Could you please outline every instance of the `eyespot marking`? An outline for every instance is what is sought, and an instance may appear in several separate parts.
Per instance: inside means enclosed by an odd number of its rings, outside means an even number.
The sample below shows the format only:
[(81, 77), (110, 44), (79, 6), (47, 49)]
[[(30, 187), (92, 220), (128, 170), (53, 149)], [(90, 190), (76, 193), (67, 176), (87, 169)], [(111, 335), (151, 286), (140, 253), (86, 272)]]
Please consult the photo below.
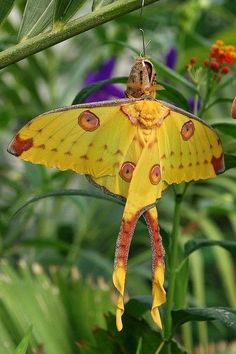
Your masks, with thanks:
[(121, 167), (120, 170), (119, 174), (121, 178), (127, 182), (130, 182), (132, 178), (134, 169), (135, 169), (136, 165), (132, 162), (126, 161), (128, 162), (124, 162)]
[(150, 182), (155, 185), (156, 185), (160, 182), (161, 178), (161, 173), (160, 166), (159, 164), (155, 164), (151, 169), (149, 175)]
[(181, 135), (183, 139), (183, 140), (187, 141), (188, 140), (193, 136), (195, 128), (193, 122), (190, 120), (183, 124), (183, 125), (181, 129)]
[(97, 129), (100, 125), (100, 121), (98, 117), (92, 112), (88, 110), (86, 110), (81, 113), (78, 118), (78, 123), (80, 127), (86, 131), (92, 132), (93, 131)]

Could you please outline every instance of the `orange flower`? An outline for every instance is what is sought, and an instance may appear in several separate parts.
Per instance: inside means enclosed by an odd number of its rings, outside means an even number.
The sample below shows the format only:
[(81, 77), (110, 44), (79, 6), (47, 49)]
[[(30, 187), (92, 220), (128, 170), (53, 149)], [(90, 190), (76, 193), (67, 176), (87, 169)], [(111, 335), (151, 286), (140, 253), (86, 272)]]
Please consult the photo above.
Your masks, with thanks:
[(210, 53), (210, 57), (215, 59), (219, 64), (225, 63), (232, 64), (236, 61), (236, 50), (235, 46), (231, 45), (225, 45), (223, 41), (221, 40), (217, 40), (211, 47)]
[(195, 57), (190, 58), (189, 62), (186, 67), (188, 71), (190, 76), (195, 83), (198, 79), (196, 75), (195, 75), (199, 67), (201, 66), (207, 70), (209, 75), (207, 79), (211, 80), (213, 85), (222, 79), (224, 75), (228, 74), (232, 69), (231, 69), (233, 65), (236, 61), (236, 47), (233, 45), (226, 45), (222, 40), (218, 40), (212, 44), (209, 51), (208, 56), (201, 64), (202, 65), (197, 65), (198, 59)]

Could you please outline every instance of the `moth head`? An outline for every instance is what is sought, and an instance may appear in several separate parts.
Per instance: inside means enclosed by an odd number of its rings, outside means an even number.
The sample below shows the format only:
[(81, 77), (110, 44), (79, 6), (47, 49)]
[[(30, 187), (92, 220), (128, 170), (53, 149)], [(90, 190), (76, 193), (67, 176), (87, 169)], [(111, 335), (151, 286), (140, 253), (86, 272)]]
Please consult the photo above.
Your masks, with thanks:
[(146, 58), (142, 57), (137, 57), (130, 73), (127, 84), (127, 88), (125, 92), (126, 96), (130, 98), (140, 98), (145, 95), (149, 95), (155, 98), (157, 85), (156, 84), (156, 72), (154, 67), (150, 60)]

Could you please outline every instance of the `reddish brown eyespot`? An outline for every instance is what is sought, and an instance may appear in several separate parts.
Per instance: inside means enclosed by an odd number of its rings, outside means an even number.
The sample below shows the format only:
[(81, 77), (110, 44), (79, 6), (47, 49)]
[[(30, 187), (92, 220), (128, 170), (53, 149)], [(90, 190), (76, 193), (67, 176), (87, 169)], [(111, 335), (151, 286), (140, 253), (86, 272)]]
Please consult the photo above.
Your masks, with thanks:
[(121, 167), (120, 170), (119, 174), (121, 178), (127, 182), (130, 182), (132, 178), (134, 169), (135, 169), (136, 165), (134, 163), (130, 162), (124, 162)]
[(78, 123), (81, 128), (87, 131), (91, 132), (95, 130), (99, 127), (100, 123), (100, 121), (98, 117), (93, 113), (91, 111), (87, 110), (88, 111), (84, 111), (79, 115), (78, 119)]
[(150, 182), (155, 185), (156, 185), (160, 182), (161, 178), (161, 171), (160, 166), (159, 164), (155, 164), (151, 169), (149, 175)]
[(181, 135), (183, 139), (184, 140), (188, 140), (193, 136), (195, 128), (193, 122), (190, 120), (183, 124), (183, 125), (181, 129)]

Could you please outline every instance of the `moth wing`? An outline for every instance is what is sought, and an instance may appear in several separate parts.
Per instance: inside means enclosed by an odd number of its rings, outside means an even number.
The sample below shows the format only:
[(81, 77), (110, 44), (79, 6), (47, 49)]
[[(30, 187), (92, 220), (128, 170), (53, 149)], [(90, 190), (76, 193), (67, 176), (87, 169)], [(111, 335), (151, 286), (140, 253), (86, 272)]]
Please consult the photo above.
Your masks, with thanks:
[(120, 109), (120, 104), (110, 105), (98, 106), (73, 106), (48, 112), (37, 117), (23, 127), (13, 139), (8, 147), (8, 151), (23, 160), (56, 168), (63, 170), (72, 170), (81, 174), (88, 174), (97, 178), (106, 175), (112, 175), (117, 172), (117, 167), (121, 164), (135, 133), (135, 128), (130, 122), (127, 117)]
[[(127, 203), (131, 205), (131, 209), (134, 213), (141, 210), (147, 206), (155, 203), (161, 196), (162, 191), (166, 188), (167, 184), (162, 180), (160, 170), (160, 165), (159, 150), (157, 142), (157, 130), (153, 128), (148, 145), (143, 143), (143, 132), (141, 127), (136, 127), (136, 133), (124, 157), (124, 161), (114, 176), (104, 176), (93, 180), (95, 183), (100, 185), (108, 191), (124, 198), (128, 198)], [(130, 166), (134, 166), (131, 179), (126, 178), (126, 171), (129, 171)]]
[(152, 129), (149, 141), (145, 146), (140, 157), (136, 167), (134, 171), (133, 177), (131, 182), (128, 194), (128, 198), (130, 202), (131, 206), (134, 210), (143, 210), (155, 204), (156, 200), (160, 198), (163, 190), (166, 188), (166, 184), (162, 177), (161, 173), (160, 158), (158, 142), (158, 133), (156, 129)]
[(125, 153), (124, 153), (122, 161), (120, 163), (116, 163), (115, 169), (113, 175), (109, 175), (103, 176), (96, 178), (93, 176), (89, 176), (89, 180), (95, 183), (99, 187), (101, 187), (104, 191), (115, 195), (123, 198), (127, 198), (128, 192), (130, 186), (134, 171), (142, 154), (144, 146), (140, 143), (138, 138), (139, 134), (139, 127), (134, 126), (135, 133), (132, 139), (129, 143), (129, 145)]
[(163, 121), (161, 125), (158, 129), (158, 142), (162, 175), (163, 180), (167, 182), (168, 184), (186, 182), (193, 180), (206, 179), (211, 178), (224, 171), (224, 158), (222, 145), (218, 136), (214, 130), (204, 122), (198, 118), (186, 112), (164, 103), (170, 109), (170, 113)]

